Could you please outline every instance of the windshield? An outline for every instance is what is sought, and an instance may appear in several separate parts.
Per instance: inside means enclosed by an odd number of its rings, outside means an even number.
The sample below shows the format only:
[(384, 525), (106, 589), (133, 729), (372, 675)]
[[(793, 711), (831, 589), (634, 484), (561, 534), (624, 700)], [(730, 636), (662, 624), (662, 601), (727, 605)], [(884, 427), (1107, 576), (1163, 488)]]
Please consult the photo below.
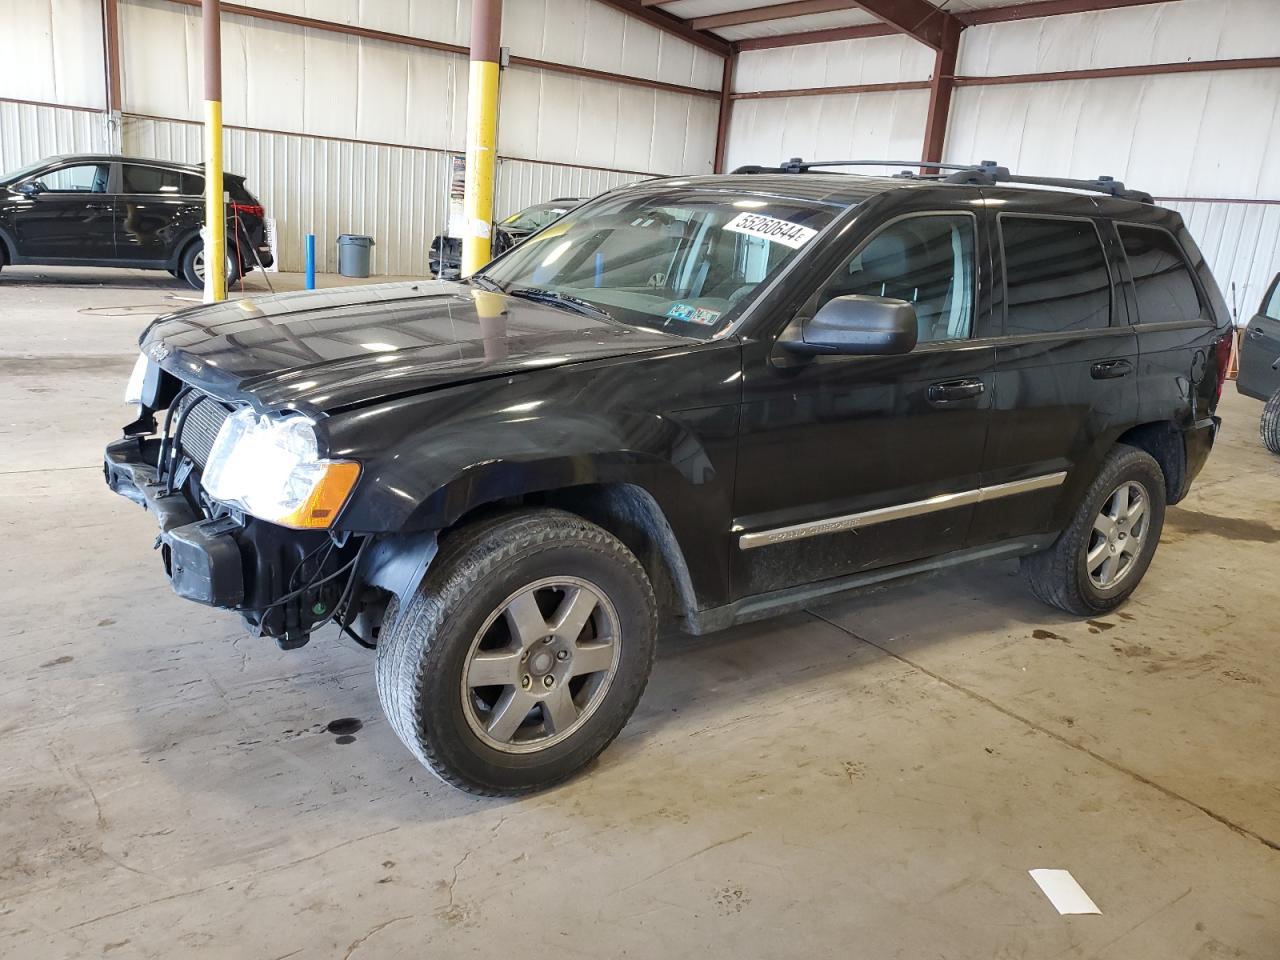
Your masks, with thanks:
[(759, 195), (693, 191), (673, 187), (665, 191), (623, 192), (574, 210), (485, 269), (484, 276), (509, 291), (529, 288), (586, 301), (622, 322), (704, 339), (714, 336), (740, 314), (759, 288), (831, 221), (839, 209), (814, 202)]
[(6, 184), (20, 180), (39, 170), (49, 163), (47, 158), (16, 169), (0, 174), (0, 183)]
[(568, 212), (570, 206), (550, 207), (535, 206), (522, 210), (502, 221), (500, 225), (514, 230), (531, 232), (540, 229)]

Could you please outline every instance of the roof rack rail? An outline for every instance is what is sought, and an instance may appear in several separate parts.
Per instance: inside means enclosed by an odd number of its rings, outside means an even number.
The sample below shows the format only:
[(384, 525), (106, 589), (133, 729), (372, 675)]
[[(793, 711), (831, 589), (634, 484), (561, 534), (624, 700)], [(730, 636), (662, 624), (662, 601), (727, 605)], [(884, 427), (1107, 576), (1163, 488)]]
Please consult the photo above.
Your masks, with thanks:
[[(1109, 176), (1100, 176), (1094, 180), (1016, 175), (994, 161), (983, 161), (978, 164), (953, 164), (927, 161), (865, 160), (805, 161), (801, 158), (794, 158), (775, 167), (749, 165), (736, 168), (734, 174), (784, 173), (797, 174), (820, 168), (869, 166), (906, 168), (894, 176), (898, 178), (983, 186), (991, 186), (1003, 183), (1032, 185), (1089, 191), (1142, 203), (1154, 203), (1153, 196), (1143, 191), (1127, 189), (1124, 183)], [(952, 172), (931, 174), (912, 172), (923, 169)]]

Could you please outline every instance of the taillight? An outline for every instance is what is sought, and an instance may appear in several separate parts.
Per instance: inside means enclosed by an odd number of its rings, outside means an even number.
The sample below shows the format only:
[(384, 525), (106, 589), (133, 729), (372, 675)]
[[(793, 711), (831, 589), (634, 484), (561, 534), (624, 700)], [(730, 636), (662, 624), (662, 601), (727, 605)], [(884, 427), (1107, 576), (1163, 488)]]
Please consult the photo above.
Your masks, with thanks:
[(1235, 331), (1233, 327), (1229, 332), (1224, 334), (1216, 340), (1217, 374), (1216, 400), (1220, 401), (1231, 363), (1235, 339)]
[(230, 207), (235, 215), (248, 215), (260, 217), (264, 217), (265, 211), (263, 206), (259, 204), (247, 204), (232, 202)]

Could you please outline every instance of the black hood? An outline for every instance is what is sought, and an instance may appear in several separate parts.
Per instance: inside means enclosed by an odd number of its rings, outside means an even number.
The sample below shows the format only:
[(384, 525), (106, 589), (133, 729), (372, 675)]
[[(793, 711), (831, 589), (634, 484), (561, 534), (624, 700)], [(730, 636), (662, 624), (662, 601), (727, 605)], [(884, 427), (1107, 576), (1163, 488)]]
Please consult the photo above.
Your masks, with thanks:
[(416, 281), (282, 294), (196, 307), (155, 321), (139, 341), (144, 352), (170, 373), (215, 395), (229, 399), (247, 397), (261, 407), (331, 411), (479, 379), (525, 373), (541, 368), (680, 346), (695, 342), (675, 335), (636, 328), (449, 282)]

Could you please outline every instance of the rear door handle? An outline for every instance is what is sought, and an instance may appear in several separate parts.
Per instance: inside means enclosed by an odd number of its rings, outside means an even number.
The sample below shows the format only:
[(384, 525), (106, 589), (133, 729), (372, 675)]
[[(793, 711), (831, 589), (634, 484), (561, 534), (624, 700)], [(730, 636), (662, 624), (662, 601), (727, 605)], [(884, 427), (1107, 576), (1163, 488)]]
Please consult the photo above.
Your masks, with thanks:
[(1260, 325), (1250, 327), (1249, 334), (1250, 339), (1259, 339), (1264, 338), (1265, 334)]
[(927, 398), (930, 405), (936, 407), (946, 407), (981, 396), (985, 390), (985, 383), (979, 379), (965, 379), (936, 383), (928, 386)]
[(1091, 376), (1095, 379), (1101, 380), (1106, 379), (1115, 379), (1123, 377), (1132, 372), (1133, 368), (1132, 364), (1127, 360), (1122, 359), (1095, 363), (1091, 368)]

